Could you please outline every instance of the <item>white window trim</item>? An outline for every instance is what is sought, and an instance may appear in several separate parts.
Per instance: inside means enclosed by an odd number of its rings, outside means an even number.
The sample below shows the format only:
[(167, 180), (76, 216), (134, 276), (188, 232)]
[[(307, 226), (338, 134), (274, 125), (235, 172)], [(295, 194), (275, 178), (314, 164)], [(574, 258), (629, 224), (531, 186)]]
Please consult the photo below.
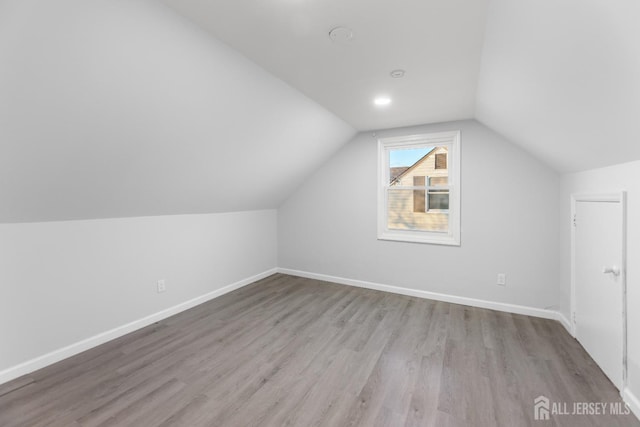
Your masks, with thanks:
[[(443, 132), (378, 139), (378, 231), (377, 236), (379, 240), (387, 240), (460, 246), (460, 131)], [(425, 144), (436, 146), (447, 146), (448, 150), (447, 163), (448, 167), (449, 209), (449, 232), (432, 232), (413, 230), (388, 230), (387, 211), (387, 190), (389, 186), (389, 150), (395, 148), (419, 148)], [(409, 190), (413, 187), (405, 187)]]

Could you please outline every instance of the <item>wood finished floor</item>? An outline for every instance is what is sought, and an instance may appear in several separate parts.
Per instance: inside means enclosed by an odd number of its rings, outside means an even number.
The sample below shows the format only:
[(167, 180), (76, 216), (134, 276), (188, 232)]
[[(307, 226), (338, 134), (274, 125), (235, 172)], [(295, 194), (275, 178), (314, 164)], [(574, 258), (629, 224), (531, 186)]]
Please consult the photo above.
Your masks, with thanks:
[(557, 322), (333, 284), (278, 274), (0, 387), (0, 427), (21, 426), (363, 426), (640, 426), (634, 416), (558, 416), (547, 422), (533, 420), (533, 399), (541, 394), (561, 402), (621, 402), (619, 394), (577, 342)]

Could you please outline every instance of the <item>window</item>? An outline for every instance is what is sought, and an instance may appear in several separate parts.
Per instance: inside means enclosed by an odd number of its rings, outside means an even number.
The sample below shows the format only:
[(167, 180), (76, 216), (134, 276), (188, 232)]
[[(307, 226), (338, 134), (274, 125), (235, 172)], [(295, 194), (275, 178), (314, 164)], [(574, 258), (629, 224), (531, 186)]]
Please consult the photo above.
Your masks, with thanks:
[(459, 156), (460, 132), (448, 132), (379, 139), (379, 166), (378, 239), (453, 245), (460, 245), (460, 165)]

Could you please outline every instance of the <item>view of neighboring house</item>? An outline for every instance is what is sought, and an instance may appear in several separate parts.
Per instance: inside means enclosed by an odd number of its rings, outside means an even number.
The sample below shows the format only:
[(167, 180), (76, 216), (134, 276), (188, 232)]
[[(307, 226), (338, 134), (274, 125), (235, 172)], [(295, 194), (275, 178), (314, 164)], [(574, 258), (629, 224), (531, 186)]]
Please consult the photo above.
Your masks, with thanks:
[(408, 166), (390, 168), (390, 188), (388, 194), (389, 213), (388, 224), (389, 229), (433, 231), (447, 232), (448, 228), (449, 191), (447, 187), (448, 181), (448, 170), (447, 147), (442, 146), (434, 148), (412, 165)]

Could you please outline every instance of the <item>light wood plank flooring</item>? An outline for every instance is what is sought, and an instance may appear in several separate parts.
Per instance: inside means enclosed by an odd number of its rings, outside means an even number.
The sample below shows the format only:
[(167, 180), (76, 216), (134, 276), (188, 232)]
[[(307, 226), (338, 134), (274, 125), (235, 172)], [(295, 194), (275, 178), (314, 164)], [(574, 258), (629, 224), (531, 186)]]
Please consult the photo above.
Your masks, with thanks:
[(0, 426), (364, 426), (640, 426), (634, 416), (558, 416), (546, 422), (533, 420), (533, 399), (541, 394), (570, 406), (575, 402), (621, 402), (617, 391), (576, 341), (572, 339), (558, 322), (344, 286), (277, 274), (261, 281), (0, 387)]

